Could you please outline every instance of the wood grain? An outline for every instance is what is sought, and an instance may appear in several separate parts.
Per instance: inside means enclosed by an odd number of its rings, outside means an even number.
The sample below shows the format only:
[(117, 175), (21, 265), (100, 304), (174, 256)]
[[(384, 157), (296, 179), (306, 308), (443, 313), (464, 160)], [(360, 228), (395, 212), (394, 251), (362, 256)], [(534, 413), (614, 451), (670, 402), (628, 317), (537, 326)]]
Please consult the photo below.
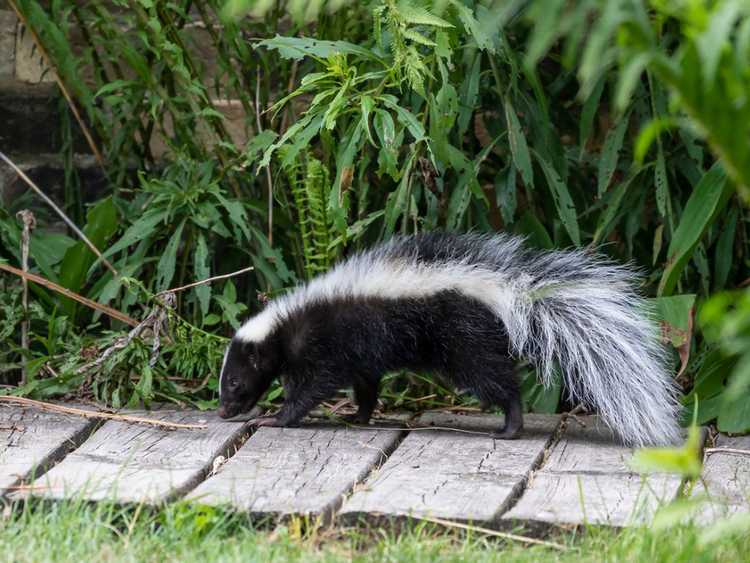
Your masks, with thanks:
[(526, 489), (516, 505), (502, 518), (507, 521), (520, 520), (533, 523), (569, 525), (598, 524), (620, 527), (649, 521), (660, 502), (674, 499), (679, 489), (682, 480), (678, 475), (661, 474), (642, 477), (634, 473), (627, 464), (633, 453), (633, 449), (621, 445), (597, 417), (579, 417), (585, 427), (570, 419), (565, 431), (540, 469), (532, 476)]
[(338, 507), (343, 496), (375, 466), (383, 460), (398, 442), (402, 433), (398, 430), (351, 428), (315, 423), (310, 423), (298, 428), (262, 428), (249, 439), (228, 462), (190, 494), (189, 498), (203, 503), (215, 505), (228, 505), (256, 516), (298, 514), (327, 516)]
[(179, 497), (203, 480), (217, 456), (225, 454), (247, 429), (246, 423), (221, 421), (215, 414), (195, 411), (172, 411), (163, 409), (158, 411), (127, 413), (185, 424), (206, 424), (206, 428), (172, 430), (114, 421), (107, 421), (79, 448), (70, 454), (50, 471), (35, 481), (31, 494), (56, 499), (71, 497), (92, 500), (108, 500), (124, 503), (159, 503)]
[(721, 435), (717, 438), (715, 446), (719, 448), (728, 448), (746, 451), (744, 455), (736, 453), (715, 452), (707, 456), (704, 463), (703, 480), (698, 482), (694, 489), (694, 495), (707, 495), (709, 499), (704, 508), (699, 514), (699, 520), (703, 522), (710, 522), (719, 517), (736, 513), (750, 511), (750, 436), (732, 437)]
[(59, 459), (83, 440), (96, 425), (96, 421), (69, 415), (47, 412), (31, 407), (4, 405), (0, 407), (0, 494), (6, 493), (9, 489), (33, 476), (43, 473), (47, 467)]
[[(528, 475), (541, 458), (559, 421), (557, 416), (529, 415), (525, 417), (525, 430), (519, 440), (498, 440), (486, 435), (462, 433), (439, 429), (412, 431), (380, 469), (355, 491), (345, 503), (340, 513), (341, 518), (349, 520), (366, 515), (397, 517), (417, 516), (486, 523), (492, 521), (506, 509), (516, 494), (521, 490)], [(418, 425), (430, 424), (485, 433), (498, 430), (502, 425), (502, 417), (491, 415), (462, 415), (446, 413), (426, 413), (419, 418)]]

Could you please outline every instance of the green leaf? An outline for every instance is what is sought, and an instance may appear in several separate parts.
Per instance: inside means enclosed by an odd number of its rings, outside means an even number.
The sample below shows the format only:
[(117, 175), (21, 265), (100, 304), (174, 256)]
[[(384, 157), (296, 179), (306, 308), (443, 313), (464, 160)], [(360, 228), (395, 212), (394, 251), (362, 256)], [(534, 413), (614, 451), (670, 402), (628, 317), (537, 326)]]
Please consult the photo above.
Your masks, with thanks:
[(728, 217), (725, 221), (715, 249), (714, 268), (714, 280), (713, 289), (717, 290), (725, 288), (733, 261), (733, 248), (737, 223), (739, 212), (738, 208), (733, 208), (729, 213)]
[(358, 45), (344, 41), (331, 41), (300, 37), (286, 37), (277, 35), (273, 38), (260, 41), (253, 48), (263, 47), (277, 50), (282, 57), (288, 59), (300, 60), (307, 56), (316, 57), (322, 61), (333, 55), (338, 54), (352, 54), (368, 60), (376, 61), (381, 60), (374, 52)]
[(165, 221), (170, 211), (157, 208), (147, 211), (130, 226), (119, 240), (104, 253), (104, 257), (108, 257), (120, 251), (137, 242), (155, 234), (157, 225)]
[(588, 140), (593, 130), (593, 124), (596, 113), (599, 108), (599, 104), (606, 82), (603, 76), (597, 83), (590, 95), (586, 98), (581, 111), (581, 116), (579, 126), (579, 141), (581, 148), (581, 155), (585, 154), (585, 148)]
[(717, 162), (702, 178), (694, 190), (687, 202), (678, 226), (671, 241), (667, 254), (668, 258), (665, 270), (660, 281), (658, 291), (658, 295), (669, 295), (673, 290), (685, 266), (688, 262), (697, 244), (718, 213), (726, 203), (731, 192), (728, 186), (726, 175), (720, 163)]
[(534, 187), (531, 159), (527, 142), (516, 113), (509, 98), (506, 97), (504, 106), (506, 121), (508, 128), (508, 137), (512, 156), (516, 167), (520, 172), (525, 185), (530, 188)]
[(678, 348), (684, 345), (690, 337), (692, 311), (695, 304), (696, 294), (685, 294), (675, 296), (654, 298), (649, 300), (653, 307), (653, 313), (655, 318), (659, 320), (662, 326), (662, 336), (670, 341), (673, 347)]
[(667, 175), (665, 159), (662, 147), (659, 144), (656, 163), (654, 170), (654, 181), (656, 189), (656, 198), (657, 209), (662, 217), (666, 217), (669, 209), (669, 187)]
[(423, 8), (406, 4), (401, 4), (398, 8), (398, 12), (405, 21), (413, 25), (423, 25), (442, 28), (453, 28), (453, 25), (441, 18), (430, 13), (430, 12)]
[[(457, 0), (450, 0), (450, 2), (456, 9), (459, 18), (465, 28), (476, 42), (479, 49), (488, 51), (492, 55), (496, 54), (496, 50), (493, 36), (491, 34), (497, 34), (498, 26), (493, 24), (492, 14), (488, 13), (486, 9), (484, 15), (488, 25), (483, 25), (475, 17), (471, 9), (461, 2)], [(478, 6), (477, 10), (483, 9), (483, 6)]]
[[(63, 257), (60, 267), (59, 284), (79, 294), (89, 274), (89, 270), (97, 258), (84, 242), (80, 241), (68, 248)], [(101, 251), (106, 243), (118, 228), (117, 212), (111, 197), (107, 197), (91, 208), (87, 215), (87, 223), (83, 230), (85, 234), (95, 247)], [(74, 301), (64, 297), (63, 307), (67, 314), (72, 316), (77, 308)]]
[(168, 290), (174, 277), (176, 266), (177, 255), (182, 236), (182, 232), (186, 223), (187, 219), (183, 219), (166, 245), (157, 265), (156, 287), (157, 291), (163, 291)]
[(609, 185), (616, 169), (625, 134), (629, 123), (629, 113), (619, 119), (616, 126), (608, 131), (599, 159), (598, 172), (598, 182), (597, 193), (600, 198)]
[(704, 82), (707, 86), (707, 90), (714, 87), (714, 81), (720, 58), (724, 50), (731, 47), (729, 40), (732, 28), (737, 20), (743, 7), (741, 2), (729, 0), (718, 4), (718, 8), (712, 15), (705, 30), (695, 40), (702, 63), (700, 70), (704, 77)]
[(558, 212), (558, 215), (570, 238), (573, 243), (580, 246), (581, 242), (578, 221), (578, 214), (567, 187), (556, 170), (535, 151), (534, 154), (543, 171), (552, 194), (553, 199)]
[(629, 462), (632, 468), (641, 473), (665, 472), (678, 473), (686, 478), (695, 479), (700, 477), (702, 469), (701, 440), (701, 430), (696, 426), (690, 426), (688, 434), (688, 438), (684, 446), (680, 447), (652, 448), (645, 448), (637, 450)]
[(548, 249), (552, 249), (554, 245), (551, 238), (545, 228), (536, 216), (531, 211), (527, 210), (522, 215), (519, 221), (516, 222), (516, 232), (525, 235), (529, 243), (538, 248)]
[[(194, 263), (195, 274), (196, 278), (195, 281), (206, 279), (211, 276), (209, 255), (208, 248), (204, 234), (200, 232), (195, 250)], [(212, 289), (210, 283), (196, 286), (194, 290), (200, 306), (201, 312), (204, 317), (204, 323), (209, 310)]]

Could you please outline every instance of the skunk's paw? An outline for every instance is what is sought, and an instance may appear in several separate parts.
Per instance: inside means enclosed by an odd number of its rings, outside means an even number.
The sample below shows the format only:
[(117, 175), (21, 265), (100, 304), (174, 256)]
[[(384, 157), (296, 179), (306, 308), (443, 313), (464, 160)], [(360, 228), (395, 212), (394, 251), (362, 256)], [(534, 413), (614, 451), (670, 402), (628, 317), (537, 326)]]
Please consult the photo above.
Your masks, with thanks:
[(259, 418), (254, 418), (248, 421), (251, 426), (259, 427), (266, 426), (274, 427), (275, 426), (282, 426), (279, 421), (276, 417), (257, 417)]

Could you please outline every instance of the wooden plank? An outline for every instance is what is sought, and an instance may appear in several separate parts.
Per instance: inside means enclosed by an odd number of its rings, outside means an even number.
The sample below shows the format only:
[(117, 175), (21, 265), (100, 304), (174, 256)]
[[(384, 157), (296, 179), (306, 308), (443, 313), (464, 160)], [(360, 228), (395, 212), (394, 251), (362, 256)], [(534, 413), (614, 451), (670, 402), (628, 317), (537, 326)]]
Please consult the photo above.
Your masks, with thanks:
[(46, 468), (81, 443), (95, 426), (96, 421), (71, 415), (60, 414), (29, 407), (3, 405), (0, 409), (0, 494), (6, 493), (8, 489), (33, 476), (41, 474)]
[(207, 504), (228, 505), (256, 516), (298, 514), (327, 516), (338, 507), (343, 497), (379, 463), (383, 460), (398, 442), (402, 434), (401, 430), (356, 428), (328, 425), (321, 423), (310, 423), (298, 428), (261, 428), (217, 472), (193, 491), (188, 498)]
[(505, 521), (521, 520), (533, 523), (569, 525), (594, 524), (618, 526), (646, 522), (651, 518), (660, 501), (667, 501), (675, 497), (681, 484), (681, 477), (670, 474), (660, 474), (642, 477), (631, 470), (627, 464), (634, 450), (619, 444), (610, 430), (605, 427), (597, 417), (578, 417), (586, 426), (581, 425), (574, 420), (569, 420), (565, 431), (542, 467), (532, 476), (526, 489), (514, 508), (502, 517)]
[(521, 438), (514, 440), (496, 440), (485, 434), (499, 429), (503, 418), (492, 415), (477, 415), (465, 416), (448, 413), (426, 413), (420, 417), (419, 423), (483, 433), (473, 434), (440, 429), (412, 431), (380, 469), (346, 501), (339, 515), (344, 519), (351, 520), (363, 515), (395, 517), (436, 517), (461, 521), (490, 522), (503, 512), (522, 488), (528, 475), (534, 466), (539, 463), (558, 423), (559, 416), (529, 415), (525, 417), (525, 428)]
[(81, 499), (154, 504), (170, 500), (183, 494), (199, 483), (211, 468), (216, 457), (224, 454), (247, 430), (247, 423), (221, 421), (214, 412), (164, 410), (128, 413), (167, 421), (190, 424), (207, 424), (206, 429), (170, 429), (108, 420), (79, 448), (34, 483), (33, 495), (57, 499), (72, 497)]
[(693, 495), (708, 495), (709, 501), (699, 515), (699, 520), (705, 522), (711, 522), (720, 517), (740, 512), (750, 511), (750, 436), (732, 437), (721, 435), (716, 440), (715, 447), (745, 451), (745, 454), (718, 451), (711, 453), (707, 452), (702, 475), (703, 479), (697, 483), (693, 491)]

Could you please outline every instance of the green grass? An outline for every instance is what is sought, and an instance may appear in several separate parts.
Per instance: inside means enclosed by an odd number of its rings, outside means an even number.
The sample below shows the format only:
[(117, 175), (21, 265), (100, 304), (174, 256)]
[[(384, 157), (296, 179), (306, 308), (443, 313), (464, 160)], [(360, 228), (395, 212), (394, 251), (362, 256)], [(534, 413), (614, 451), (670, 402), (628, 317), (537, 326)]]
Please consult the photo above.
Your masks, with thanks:
[(243, 516), (227, 514), (213, 509), (189, 507), (178, 503), (159, 510), (131, 507), (125, 508), (105, 504), (32, 502), (7, 506), (0, 521), (0, 558), (4, 561), (355, 561), (570, 561), (750, 561), (750, 537), (730, 536), (706, 546), (699, 546), (700, 529), (684, 525), (659, 533), (646, 529), (616, 531), (598, 528), (575, 532), (561, 532), (551, 539), (568, 547), (563, 552), (540, 546), (531, 547), (484, 536), (480, 533), (455, 530), (427, 524), (397, 530), (363, 526), (346, 528), (315, 527), (298, 520), (292, 520), (283, 525), (254, 525)]

